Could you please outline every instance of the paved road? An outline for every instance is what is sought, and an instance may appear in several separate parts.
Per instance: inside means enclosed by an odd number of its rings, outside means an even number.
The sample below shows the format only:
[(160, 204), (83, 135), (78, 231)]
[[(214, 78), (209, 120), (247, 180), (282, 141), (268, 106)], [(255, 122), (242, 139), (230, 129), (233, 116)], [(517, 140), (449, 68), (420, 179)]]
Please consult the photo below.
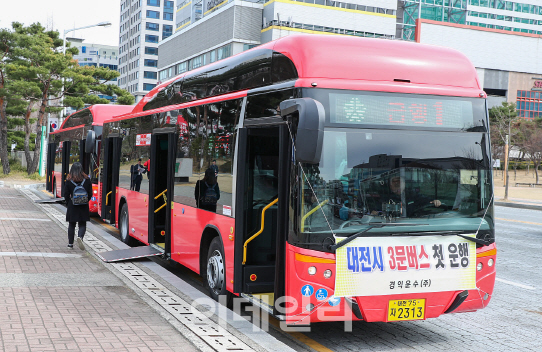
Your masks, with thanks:
[(542, 242), (542, 211), (496, 207), (498, 256), (497, 257), (497, 280), (492, 301), (486, 309), (477, 312), (452, 314), (425, 321), (392, 323), (370, 323), (358, 322), (354, 323), (352, 332), (343, 332), (343, 323), (321, 324), (313, 324), (311, 332), (307, 336), (334, 351), (467, 351), (540, 351), (542, 344), (541, 328), (542, 324), (542, 276), (539, 265)]

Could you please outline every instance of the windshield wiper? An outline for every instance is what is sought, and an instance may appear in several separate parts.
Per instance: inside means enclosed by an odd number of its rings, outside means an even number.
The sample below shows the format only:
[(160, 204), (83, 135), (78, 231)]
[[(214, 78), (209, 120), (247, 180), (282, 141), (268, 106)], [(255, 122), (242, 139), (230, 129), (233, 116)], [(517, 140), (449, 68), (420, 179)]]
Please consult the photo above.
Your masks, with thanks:
[[(462, 231), (446, 231), (442, 232), (413, 232), (401, 233), (398, 235), (421, 236), (457, 236), (482, 245), (488, 245), (492, 243), (490, 241), (464, 235)], [(388, 226), (413, 226), (428, 225), (426, 224), (413, 224), (383, 223), (381, 224), (373, 224), (363, 231), (354, 234), (350, 236), (346, 239), (334, 245), (329, 246), (329, 248), (335, 251), (337, 249), (366, 233), (373, 228), (380, 228)], [(380, 234), (375, 234), (375, 236), (380, 236)]]
[(348, 237), (344, 240), (340, 242), (333, 245), (330, 245), (329, 248), (330, 249), (334, 251), (339, 248), (347, 244), (356, 238), (359, 237), (374, 228), (381, 228), (389, 226), (395, 227), (396, 226), (420, 226), (427, 225), (429, 224), (397, 223), (378, 223), (376, 224), (372, 224), (367, 228), (364, 230), (360, 232), (358, 232)]

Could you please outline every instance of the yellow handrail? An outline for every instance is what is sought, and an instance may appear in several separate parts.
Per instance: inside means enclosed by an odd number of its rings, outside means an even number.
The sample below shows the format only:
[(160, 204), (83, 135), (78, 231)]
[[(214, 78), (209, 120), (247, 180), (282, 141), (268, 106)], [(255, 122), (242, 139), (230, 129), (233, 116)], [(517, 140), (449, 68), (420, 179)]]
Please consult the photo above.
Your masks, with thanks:
[(316, 211), (324, 205), (329, 202), (329, 200), (325, 200), (319, 204), (314, 208), (312, 209), (306, 214), (302, 217), (301, 226), (301, 230), (303, 233), (305, 225), (304, 227), (306, 218), (313, 214)]
[(159, 197), (163, 195), (164, 201), (165, 203), (153, 212), (156, 213), (160, 210), (167, 205), (167, 199), (165, 194), (167, 191), (167, 189), (165, 190), (154, 198), (155, 200), (159, 198)]
[(108, 193), (107, 192), (106, 199), (106, 206), (108, 205), (108, 201), (109, 197), (108, 199), (109, 195), (113, 192), (112, 191)]
[(245, 241), (243, 251), (243, 260), (242, 265), (245, 265), (246, 261), (246, 255), (247, 247), (248, 243), (258, 236), (263, 232), (264, 228), (264, 221), (265, 211), (273, 205), (277, 203), (278, 202), (278, 198), (276, 198), (276, 199), (266, 206), (264, 208), (262, 211), (261, 226), (260, 230), (248, 239)]
[(161, 196), (166, 192), (167, 192), (167, 189), (165, 190), (154, 198), (155, 199), (157, 199)]
[(163, 205), (154, 211), (154, 213), (156, 213), (168, 204), (166, 203), (163, 204)]

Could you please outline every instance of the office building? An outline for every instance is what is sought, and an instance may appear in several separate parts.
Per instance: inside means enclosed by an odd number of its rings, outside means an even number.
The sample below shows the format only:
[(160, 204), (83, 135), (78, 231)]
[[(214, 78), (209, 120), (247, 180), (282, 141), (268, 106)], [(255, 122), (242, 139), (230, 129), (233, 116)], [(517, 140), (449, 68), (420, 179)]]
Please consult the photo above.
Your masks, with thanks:
[[(92, 43), (86, 43), (84, 39), (67, 37), (65, 41), (69, 42), (71, 47), (76, 47), (79, 51), (78, 55), (74, 55), (74, 59), (78, 62), (79, 66), (92, 66), (105, 67), (117, 71), (118, 69), (118, 48), (119, 47)], [(108, 99), (111, 103), (116, 103), (116, 97), (100, 94), (98, 94), (98, 97)], [(116, 78), (106, 83), (118, 85), (118, 79)], [(66, 112), (68, 115), (76, 111), (72, 108), (68, 107)]]
[(172, 35), (175, 15), (174, 8), (174, 1), (162, 0), (121, 0), (120, 6), (119, 51), (119, 65), (118, 69), (121, 74), (118, 81), (118, 86), (128, 91), (134, 95), (137, 102), (151, 90), (156, 85), (157, 79), (158, 55), (158, 43)]

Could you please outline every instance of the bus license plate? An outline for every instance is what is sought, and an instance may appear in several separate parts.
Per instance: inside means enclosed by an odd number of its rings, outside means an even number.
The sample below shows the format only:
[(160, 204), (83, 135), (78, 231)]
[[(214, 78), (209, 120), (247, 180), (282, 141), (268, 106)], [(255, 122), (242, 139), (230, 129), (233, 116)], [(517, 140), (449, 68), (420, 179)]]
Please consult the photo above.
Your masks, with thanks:
[(425, 299), (410, 299), (408, 300), (390, 300), (388, 308), (388, 315), (387, 320), (390, 321), (420, 320), (425, 320)]

